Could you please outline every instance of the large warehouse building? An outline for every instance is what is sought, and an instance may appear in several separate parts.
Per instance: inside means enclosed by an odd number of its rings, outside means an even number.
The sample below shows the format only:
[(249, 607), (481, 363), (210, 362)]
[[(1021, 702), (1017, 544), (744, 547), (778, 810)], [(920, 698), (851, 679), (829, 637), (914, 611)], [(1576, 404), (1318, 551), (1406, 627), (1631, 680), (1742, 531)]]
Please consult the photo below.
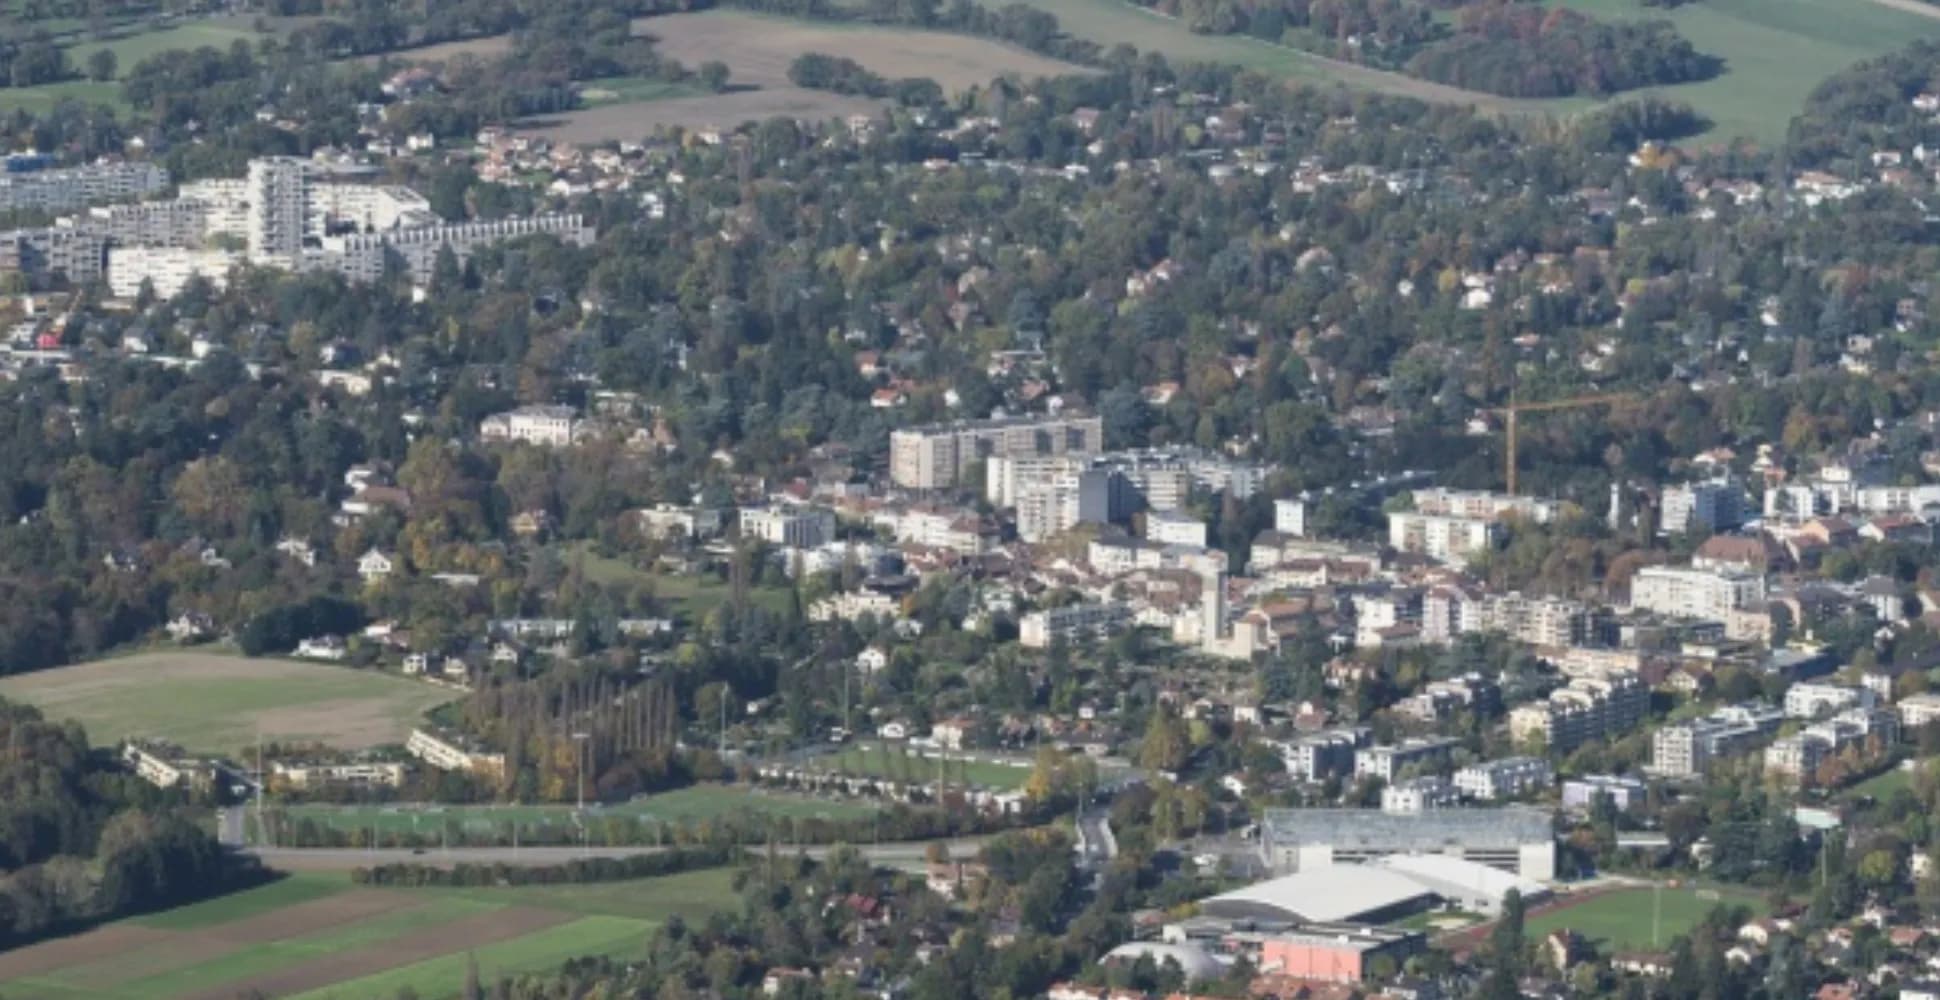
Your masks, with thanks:
[(1267, 809), (1261, 825), (1261, 860), (1275, 874), (1291, 874), (1346, 863), (1366, 862), (1395, 855), (1435, 855), (1474, 861), (1537, 882), (1555, 877), (1555, 840), (1550, 813), (1529, 807), (1506, 807), (1498, 809), (1442, 809), (1403, 814), (1367, 809)]
[(1358, 864), (1333, 863), (1308, 868), (1203, 900), (1199, 912), (1204, 917), (1229, 923), (1273, 924), (1384, 923), (1442, 905), (1484, 915), (1496, 913), (1505, 895), (1513, 888), (1529, 903), (1547, 898), (1551, 891), (1545, 884), (1475, 861), (1440, 855), (1392, 855)]

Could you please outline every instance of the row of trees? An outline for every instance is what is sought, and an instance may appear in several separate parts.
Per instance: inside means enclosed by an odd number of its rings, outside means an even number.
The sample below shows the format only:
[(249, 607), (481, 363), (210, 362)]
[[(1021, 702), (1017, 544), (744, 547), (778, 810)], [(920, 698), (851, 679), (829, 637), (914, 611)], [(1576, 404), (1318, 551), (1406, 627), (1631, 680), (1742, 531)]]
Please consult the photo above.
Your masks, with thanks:
[(926, 107), (942, 103), (943, 91), (934, 80), (918, 77), (889, 80), (869, 70), (853, 59), (812, 52), (800, 55), (789, 65), (788, 76), (791, 82), (805, 88), (829, 90), (838, 93), (874, 97), (894, 97), (901, 105)]

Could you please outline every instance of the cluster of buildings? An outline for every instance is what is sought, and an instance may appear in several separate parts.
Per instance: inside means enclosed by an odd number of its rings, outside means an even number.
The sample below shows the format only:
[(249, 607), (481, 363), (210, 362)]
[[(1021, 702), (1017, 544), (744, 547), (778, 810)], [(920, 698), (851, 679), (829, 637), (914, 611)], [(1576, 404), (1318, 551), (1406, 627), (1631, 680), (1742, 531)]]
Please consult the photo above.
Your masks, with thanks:
[(397, 265), (420, 287), (429, 285), (439, 257), (448, 252), (460, 263), (481, 247), (527, 236), (546, 235), (574, 245), (591, 245), (594, 230), (577, 215), (543, 214), (519, 218), (449, 222), (439, 219), (423, 196), (406, 187), (380, 182), (372, 167), (317, 158), (267, 157), (250, 161), (245, 177), (183, 183), (172, 200), (98, 204), (157, 194), (167, 186), (167, 175), (148, 164), (116, 164), (54, 172), (46, 190), (61, 192), (61, 208), (92, 206), (51, 226), (0, 233), (0, 269), (60, 277), (77, 286), (105, 279), (116, 297), (135, 298), (145, 287), (161, 297), (173, 296), (198, 276), (220, 287), (236, 266), (335, 271), (356, 282), (371, 282)]

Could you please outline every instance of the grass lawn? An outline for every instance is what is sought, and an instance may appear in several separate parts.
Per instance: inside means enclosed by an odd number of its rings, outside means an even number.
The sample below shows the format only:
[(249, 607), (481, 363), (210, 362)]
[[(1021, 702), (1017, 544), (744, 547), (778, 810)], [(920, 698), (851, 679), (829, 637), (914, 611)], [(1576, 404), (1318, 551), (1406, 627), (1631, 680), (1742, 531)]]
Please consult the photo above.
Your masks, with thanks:
[(91, 53), (105, 48), (114, 52), (117, 59), (118, 75), (125, 76), (139, 63), (162, 52), (210, 47), (225, 50), (237, 39), (254, 41), (258, 34), (245, 28), (204, 22), (195, 22), (172, 26), (158, 30), (137, 31), (124, 37), (78, 43), (67, 50), (70, 65), (84, 72)]
[(586, 81), (582, 86), (581, 95), (586, 105), (590, 107), (661, 100), (674, 98), (704, 96), (709, 92), (703, 88), (683, 83), (676, 83), (640, 77), (608, 77)]
[(1910, 788), (1914, 772), (1900, 767), (1894, 767), (1890, 769), (1856, 784), (1845, 791), (1841, 797), (1845, 798), (1872, 797), (1878, 801), (1883, 802), (1898, 792)]
[(1940, 21), (1865, 0), (1705, 0), (1668, 9), (1643, 7), (1634, 0), (1557, 0), (1561, 4), (1609, 21), (1667, 18), (1699, 51), (1725, 59), (1724, 73), (1711, 80), (1648, 91), (1666, 98), (1688, 102), (1715, 123), (1712, 135), (1721, 140), (1743, 135), (1768, 144), (1782, 139), (1788, 122), (1802, 109), (1808, 93), (1824, 79), (1856, 63), (1899, 48), (1921, 38), (1940, 36)]
[(659, 923), (676, 916), (690, 921), (704, 919), (737, 898), (732, 886), (733, 869), (721, 868), (686, 872), (652, 879), (573, 885), (549, 885), (408, 889), (390, 890), (402, 897), (447, 899), (477, 904), (522, 905), (565, 911), (588, 916), (612, 916)]
[(619, 957), (642, 955), (654, 925), (648, 921), (612, 916), (589, 916), (542, 931), (462, 953), (451, 954), (295, 995), (294, 1000), (342, 1000), (349, 997), (391, 997), (407, 989), (423, 1000), (437, 1000), (454, 996), (460, 991), (470, 963), (475, 959), (482, 981), (489, 982), (502, 975), (550, 970), (573, 958), (601, 955)]
[[(710, 573), (694, 574), (670, 574), (641, 568), (625, 559), (601, 555), (588, 545), (576, 543), (560, 552), (560, 557), (568, 567), (578, 567), (587, 580), (606, 586), (643, 584), (651, 588), (655, 596), (671, 604), (673, 608), (691, 621), (700, 619), (713, 609), (727, 603), (731, 593), (730, 586)], [(753, 605), (777, 613), (786, 609), (789, 597), (787, 589), (775, 587), (756, 587), (751, 590), (750, 600)]]
[[(860, 744), (815, 759), (814, 766), (855, 775), (921, 782), (937, 780), (939, 768), (936, 758), (911, 749), (889, 746), (885, 755), (883, 744)], [(965, 781), (982, 787), (1013, 790), (1021, 788), (1030, 777), (1030, 767), (974, 759), (967, 761), (951, 759), (944, 762), (942, 777), (952, 782)]]
[(192, 752), (234, 754), (262, 737), (284, 741), (314, 740), (349, 749), (402, 742), (430, 708), (453, 699), (451, 691), (376, 670), (358, 670), (326, 664), (234, 656), (217, 651), (183, 650), (133, 655), (0, 678), (0, 696), (33, 704), (51, 718), (80, 720), (96, 745), (111, 745), (129, 737), (157, 738), (177, 743)]
[[(764, 792), (736, 785), (701, 785), (643, 797), (623, 804), (588, 809), (595, 832), (601, 816), (651, 819), (677, 825), (748, 814), (762, 814), (785, 818), (846, 820), (867, 818), (878, 809), (873, 803)], [(307, 819), (345, 830), (377, 829), (381, 835), (418, 831), (433, 835), (452, 819), (468, 832), (489, 834), (514, 821), (528, 828), (536, 826), (578, 829), (572, 805), (488, 805), (417, 808), (406, 805), (337, 806), (325, 805), (295, 805), (282, 810), (291, 821)]]
[(119, 111), (127, 108), (122, 98), (121, 84), (110, 82), (103, 83), (84, 80), (73, 80), (24, 88), (0, 88), (0, 111), (26, 110), (31, 113), (44, 114), (62, 100), (77, 100), (89, 105), (104, 104)]
[[(1768, 911), (1764, 899), (1756, 894), (1717, 888), (1664, 886), (1660, 894), (1651, 888), (1628, 888), (1611, 891), (1582, 904), (1529, 917), (1525, 932), (1532, 941), (1558, 929), (1569, 929), (1597, 942), (1604, 951), (1662, 949), (1677, 935), (1685, 933), (1718, 905), (1745, 906), (1760, 917)], [(1660, 932), (1656, 941), (1652, 941), (1653, 913)]]

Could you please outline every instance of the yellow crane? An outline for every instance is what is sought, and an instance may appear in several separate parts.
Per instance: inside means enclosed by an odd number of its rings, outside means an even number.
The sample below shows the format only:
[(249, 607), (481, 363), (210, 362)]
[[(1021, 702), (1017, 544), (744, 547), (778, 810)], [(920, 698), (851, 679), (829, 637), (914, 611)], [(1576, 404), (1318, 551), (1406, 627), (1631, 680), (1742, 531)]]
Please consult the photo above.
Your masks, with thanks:
[(1506, 417), (1506, 438), (1505, 475), (1507, 492), (1514, 496), (1517, 492), (1518, 418), (1522, 412), (1539, 412), (1572, 409), (1597, 405), (1612, 405), (1635, 401), (1633, 396), (1619, 393), (1591, 395), (1529, 403), (1516, 402), (1513, 391), (1510, 404), (1504, 407), (1493, 408), (1490, 412), (1502, 414)]

